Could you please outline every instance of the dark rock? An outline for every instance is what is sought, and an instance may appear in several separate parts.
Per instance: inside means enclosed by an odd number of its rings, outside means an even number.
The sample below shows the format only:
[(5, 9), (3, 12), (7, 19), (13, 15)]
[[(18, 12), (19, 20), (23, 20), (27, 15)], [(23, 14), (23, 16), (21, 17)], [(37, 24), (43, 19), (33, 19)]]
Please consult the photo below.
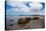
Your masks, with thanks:
[(39, 20), (39, 17), (33, 17), (33, 20)]

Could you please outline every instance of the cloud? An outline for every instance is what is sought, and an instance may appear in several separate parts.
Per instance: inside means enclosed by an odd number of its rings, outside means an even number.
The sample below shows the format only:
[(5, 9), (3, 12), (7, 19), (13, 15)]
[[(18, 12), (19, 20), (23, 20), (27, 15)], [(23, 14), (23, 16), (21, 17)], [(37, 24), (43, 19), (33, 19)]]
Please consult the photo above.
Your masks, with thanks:
[[(31, 3), (28, 5), (32, 7), (28, 7), (25, 5), (28, 3), (24, 4), (24, 2), (14, 2), (10, 1), (10, 2), (5, 3), (7, 4), (6, 7), (6, 12), (7, 14), (5, 15), (13, 15), (11, 16), (17, 15), (15, 16), (22, 15), (36, 15), (34, 14), (44, 15), (44, 10), (41, 10), (39, 13), (39, 11), (43, 6), (41, 4), (37, 3), (32, 3), (31, 5)], [(37, 11), (37, 12), (36, 13), (36, 11)]]

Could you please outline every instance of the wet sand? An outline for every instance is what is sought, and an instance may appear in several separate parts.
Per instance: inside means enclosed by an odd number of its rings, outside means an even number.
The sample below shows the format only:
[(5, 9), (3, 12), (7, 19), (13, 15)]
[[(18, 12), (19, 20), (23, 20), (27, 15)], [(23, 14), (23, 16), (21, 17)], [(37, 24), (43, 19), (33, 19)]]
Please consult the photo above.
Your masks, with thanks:
[[(40, 29), (38, 28), (44, 28), (44, 24), (45, 18), (44, 16), (6, 16), (6, 29), (9, 30), (16, 30), (21, 29), (19, 30), (23, 29), (21, 30), (26, 29), (38, 29), (36, 28)], [(26, 18), (24, 17), (29, 17), (33, 19), (33, 17), (39, 17), (39, 20), (32, 20), (23, 27), (19, 26), (18, 25), (17, 23), (19, 18)], [(12, 20), (14, 21), (9, 21)], [(10, 24), (11, 24), (11, 25), (10, 26)]]

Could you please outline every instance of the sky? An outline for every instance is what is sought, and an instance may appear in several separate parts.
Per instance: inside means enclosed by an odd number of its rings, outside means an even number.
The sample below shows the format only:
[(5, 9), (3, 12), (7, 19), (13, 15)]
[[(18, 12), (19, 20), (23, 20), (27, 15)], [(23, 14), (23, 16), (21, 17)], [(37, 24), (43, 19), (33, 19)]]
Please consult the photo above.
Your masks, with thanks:
[(23, 15), (44, 15), (45, 13), (45, 9), (44, 11), (45, 7), (43, 6), (45, 6), (42, 1), (42, 4), (38, 2), (39, 3), (33, 2), (35, 3), (31, 2), (22, 2), (18, 1), (20, 2), (11, 1), (7, 1), (6, 6), (6, 15), (16, 16)]

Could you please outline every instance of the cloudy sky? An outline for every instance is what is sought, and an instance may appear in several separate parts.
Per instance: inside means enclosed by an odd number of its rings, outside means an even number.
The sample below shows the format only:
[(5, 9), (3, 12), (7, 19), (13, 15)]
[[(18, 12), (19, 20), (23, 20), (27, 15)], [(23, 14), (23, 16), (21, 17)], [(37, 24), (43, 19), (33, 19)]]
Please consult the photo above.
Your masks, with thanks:
[(34, 2), (22, 2), (18, 1), (20, 2), (11, 1), (7, 1), (6, 6), (6, 15), (18, 16), (19, 15), (44, 15), (45, 11), (44, 8), (45, 10), (44, 6), (44, 3), (40, 3), (36, 2), (38, 3)]

